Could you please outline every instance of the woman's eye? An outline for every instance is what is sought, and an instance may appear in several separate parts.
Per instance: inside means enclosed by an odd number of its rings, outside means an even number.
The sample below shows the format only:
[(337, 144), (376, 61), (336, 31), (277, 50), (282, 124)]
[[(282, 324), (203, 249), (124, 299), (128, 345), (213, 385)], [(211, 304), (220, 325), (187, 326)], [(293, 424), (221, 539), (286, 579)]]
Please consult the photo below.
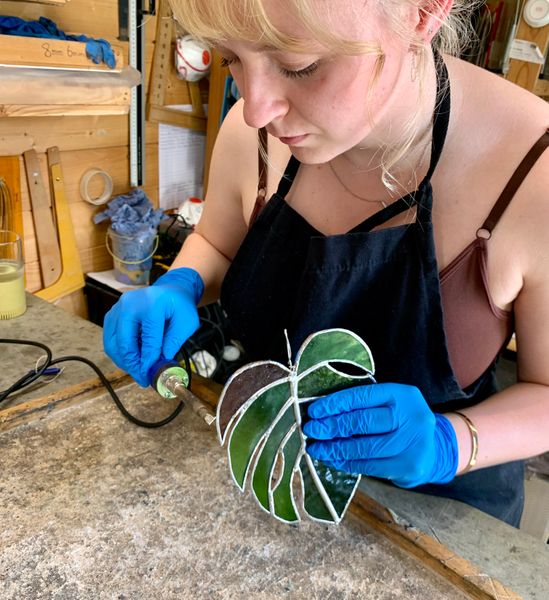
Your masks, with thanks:
[(301, 78), (309, 76), (313, 74), (317, 70), (318, 66), (318, 62), (315, 62), (302, 69), (296, 70), (292, 70), (285, 68), (281, 68), (281, 71), (284, 76), (290, 78)]
[(233, 64), (237, 60), (233, 58), (229, 59), (224, 57), (221, 57), (221, 66), (224, 67), (228, 67)]

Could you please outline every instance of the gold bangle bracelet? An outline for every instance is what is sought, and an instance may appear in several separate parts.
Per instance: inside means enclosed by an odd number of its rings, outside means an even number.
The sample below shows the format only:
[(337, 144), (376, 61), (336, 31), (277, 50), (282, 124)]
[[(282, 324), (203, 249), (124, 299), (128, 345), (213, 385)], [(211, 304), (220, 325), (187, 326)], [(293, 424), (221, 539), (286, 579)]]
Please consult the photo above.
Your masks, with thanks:
[(458, 415), (463, 419), (467, 426), (471, 435), (472, 449), (470, 460), (464, 470), (463, 469), (459, 475), (464, 474), (471, 470), (476, 464), (477, 460), (479, 445), (478, 435), (478, 431), (473, 423), (469, 417), (463, 413), (457, 411), (453, 412)]

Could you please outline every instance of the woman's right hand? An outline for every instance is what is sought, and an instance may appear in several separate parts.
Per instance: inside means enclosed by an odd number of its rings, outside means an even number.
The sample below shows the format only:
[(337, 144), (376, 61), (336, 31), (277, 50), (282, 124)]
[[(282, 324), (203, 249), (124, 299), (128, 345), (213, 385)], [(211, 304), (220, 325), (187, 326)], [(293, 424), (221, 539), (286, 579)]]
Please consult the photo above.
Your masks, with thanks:
[(157, 360), (163, 356), (168, 359), (173, 358), (183, 344), (200, 327), (197, 306), (204, 292), (204, 284), (200, 276), (195, 270), (187, 268), (176, 268), (161, 276), (152, 286), (124, 293), (119, 300), (105, 316), (103, 331), (104, 350), (117, 366), (127, 372), (143, 387), (150, 385), (148, 371)]

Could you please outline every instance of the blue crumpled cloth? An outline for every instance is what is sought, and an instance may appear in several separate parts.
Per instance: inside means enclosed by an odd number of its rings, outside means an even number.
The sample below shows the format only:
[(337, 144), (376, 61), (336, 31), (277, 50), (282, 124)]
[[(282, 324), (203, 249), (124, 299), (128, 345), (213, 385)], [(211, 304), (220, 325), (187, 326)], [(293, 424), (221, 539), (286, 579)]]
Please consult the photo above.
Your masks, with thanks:
[(146, 195), (141, 189), (135, 189), (128, 194), (118, 196), (108, 203), (108, 208), (104, 211), (94, 216), (93, 220), (96, 225), (108, 219), (111, 219), (111, 228), (116, 232), (122, 235), (134, 235), (144, 233), (151, 230), (156, 230), (161, 220), (166, 217), (162, 209), (155, 209)]
[(103, 39), (96, 39), (90, 38), (84, 35), (69, 35), (60, 30), (54, 22), (44, 17), (40, 17), (38, 21), (26, 21), (18, 17), (8, 16), (0, 16), (0, 34), (63, 40), (73, 41), (86, 42), (86, 55), (96, 64), (103, 62), (111, 69), (116, 66), (116, 61), (114, 53), (109, 42)]

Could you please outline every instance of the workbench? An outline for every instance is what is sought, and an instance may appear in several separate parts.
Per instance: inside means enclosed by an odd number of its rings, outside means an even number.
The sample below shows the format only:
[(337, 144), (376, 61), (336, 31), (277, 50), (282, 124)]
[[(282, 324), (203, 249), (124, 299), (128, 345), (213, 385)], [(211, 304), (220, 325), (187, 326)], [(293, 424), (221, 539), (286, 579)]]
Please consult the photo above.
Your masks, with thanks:
[[(0, 489), (0, 594), (1, 600), (54, 598), (58, 599), (285, 598), (457, 599), (466, 598), (549, 599), (549, 550), (542, 542), (462, 503), (407, 491), (365, 477), (344, 521), (338, 527), (305, 522), (296, 527), (284, 525), (261, 511), (248, 493), (242, 495), (231, 480), (225, 449), (220, 447), (214, 432), (187, 409), (164, 429), (142, 429), (125, 420), (86, 364), (67, 363), (63, 374), (45, 386), (36, 385), (0, 407), (0, 446), (2, 470)], [(174, 407), (151, 390), (140, 389), (103, 354), (100, 328), (29, 295), (27, 313), (18, 319), (0, 322), (0, 338), (34, 339), (50, 346), (56, 355), (79, 354), (95, 361), (110, 378), (127, 407), (142, 418), (162, 418)], [(32, 367), (41, 352), (24, 347), (1, 346), (1, 390)], [(206, 380), (194, 379), (193, 390), (213, 406), (220, 389)]]

